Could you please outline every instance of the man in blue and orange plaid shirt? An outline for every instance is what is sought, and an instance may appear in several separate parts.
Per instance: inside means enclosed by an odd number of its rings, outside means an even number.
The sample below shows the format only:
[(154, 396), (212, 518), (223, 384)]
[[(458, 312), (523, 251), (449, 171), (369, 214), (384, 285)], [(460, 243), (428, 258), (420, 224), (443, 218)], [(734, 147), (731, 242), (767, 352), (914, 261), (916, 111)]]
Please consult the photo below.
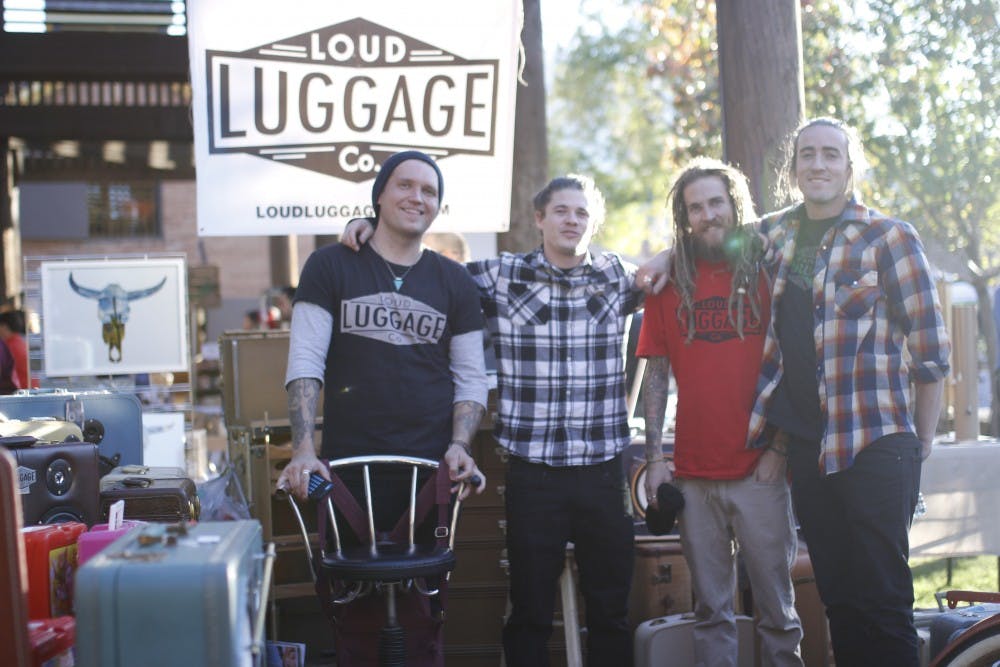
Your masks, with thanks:
[(821, 597), (827, 608), (837, 665), (918, 665), (918, 644), (912, 618), (913, 590), (908, 561), (908, 530), (918, 494), (921, 463), (930, 453), (940, 408), (944, 379), (949, 370), (949, 343), (929, 265), (915, 228), (863, 205), (854, 194), (854, 179), (864, 171), (864, 155), (855, 132), (839, 120), (821, 118), (807, 122), (792, 135), (784, 177), (801, 195), (801, 202), (764, 218), (759, 229), (769, 240), (775, 261), (771, 327), (766, 341), (757, 397), (747, 443), (758, 447), (776, 427), (784, 437), (796, 512), (810, 553)]

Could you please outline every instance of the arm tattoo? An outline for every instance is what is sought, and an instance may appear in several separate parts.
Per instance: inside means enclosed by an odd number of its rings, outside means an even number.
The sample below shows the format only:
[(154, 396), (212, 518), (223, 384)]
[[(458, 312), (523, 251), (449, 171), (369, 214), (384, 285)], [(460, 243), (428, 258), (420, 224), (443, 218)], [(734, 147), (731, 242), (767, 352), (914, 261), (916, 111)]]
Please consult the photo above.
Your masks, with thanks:
[(646, 461), (656, 459), (662, 456), (661, 444), (664, 418), (668, 398), (669, 386), (669, 363), (666, 357), (648, 357), (644, 378), (643, 402), (645, 415)]
[(289, 416), (292, 433), (292, 444), (294, 453), (300, 451), (303, 446), (314, 447), (314, 434), (318, 399), (322, 383), (312, 378), (302, 378), (291, 381), (287, 388)]
[(467, 444), (471, 444), (479, 425), (481, 419), (485, 412), (485, 408), (477, 402), (471, 401), (458, 401), (453, 406), (453, 422), (452, 439), (461, 441)]

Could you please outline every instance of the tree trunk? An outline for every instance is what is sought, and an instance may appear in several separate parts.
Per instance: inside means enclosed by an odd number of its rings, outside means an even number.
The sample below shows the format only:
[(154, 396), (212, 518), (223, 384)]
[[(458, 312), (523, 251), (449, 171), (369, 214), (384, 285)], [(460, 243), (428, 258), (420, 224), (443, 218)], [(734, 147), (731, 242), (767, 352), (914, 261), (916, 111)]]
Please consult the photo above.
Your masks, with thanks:
[(804, 93), (799, 0), (717, 0), (717, 25), (723, 120), (724, 159), (740, 168), (748, 177), (753, 198), (759, 210), (773, 210), (778, 203), (773, 195), (782, 139), (799, 124), (804, 108)]
[(540, 0), (523, 0), (524, 24), (521, 36), (526, 59), (523, 77), (526, 84), (518, 84), (515, 114), (515, 127), (512, 190), (509, 232), (498, 234), (497, 243), (499, 251), (524, 252), (539, 246), (540, 238), (534, 223), (532, 200), (535, 193), (543, 187), (547, 179), (548, 169), (542, 30), (540, 11)]

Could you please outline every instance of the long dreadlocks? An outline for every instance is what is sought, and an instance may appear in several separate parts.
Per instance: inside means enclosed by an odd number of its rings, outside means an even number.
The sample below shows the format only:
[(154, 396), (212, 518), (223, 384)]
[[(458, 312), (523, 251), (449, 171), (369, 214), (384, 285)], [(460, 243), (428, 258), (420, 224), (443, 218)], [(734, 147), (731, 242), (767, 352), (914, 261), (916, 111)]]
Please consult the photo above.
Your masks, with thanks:
[(758, 286), (761, 263), (761, 245), (752, 224), (756, 216), (746, 177), (737, 169), (717, 160), (708, 158), (696, 158), (688, 164), (673, 185), (669, 194), (674, 224), (674, 245), (672, 265), (672, 283), (681, 298), (677, 311), (679, 321), (687, 320), (687, 342), (692, 341), (695, 331), (694, 296), (696, 279), (695, 252), (684, 196), (685, 187), (700, 179), (712, 176), (717, 177), (723, 182), (733, 207), (735, 219), (735, 229), (727, 236), (724, 251), (733, 274), (728, 302), (728, 318), (742, 340), (746, 308), (748, 304), (754, 317), (760, 320), (761, 304)]

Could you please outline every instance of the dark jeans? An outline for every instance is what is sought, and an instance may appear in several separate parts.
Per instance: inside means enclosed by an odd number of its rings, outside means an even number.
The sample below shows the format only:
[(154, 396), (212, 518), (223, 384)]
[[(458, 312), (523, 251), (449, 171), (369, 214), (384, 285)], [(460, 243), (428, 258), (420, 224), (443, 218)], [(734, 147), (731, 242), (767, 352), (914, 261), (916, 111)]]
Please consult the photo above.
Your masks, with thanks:
[(632, 664), (633, 643), (627, 616), (629, 591), (634, 563), (632, 520), (625, 512), (621, 456), (601, 464), (560, 468), (530, 463), (512, 456), (506, 478), (507, 549), (510, 568), (510, 595), (512, 610), (502, 634), (506, 661), (509, 667), (544, 667), (550, 663), (546, 644), (551, 634), (557, 583), (564, 566), (566, 542), (573, 542), (586, 614), (588, 666), (626, 667)]
[(863, 449), (849, 468), (831, 475), (821, 474), (818, 465), (820, 443), (793, 438), (788, 446), (793, 501), (800, 526), (812, 561), (818, 589), (827, 610), (836, 664), (853, 667), (918, 666), (918, 643), (913, 621), (913, 584), (908, 562), (908, 533), (919, 488), (921, 463), (919, 442), (913, 434), (903, 433), (883, 437)]

